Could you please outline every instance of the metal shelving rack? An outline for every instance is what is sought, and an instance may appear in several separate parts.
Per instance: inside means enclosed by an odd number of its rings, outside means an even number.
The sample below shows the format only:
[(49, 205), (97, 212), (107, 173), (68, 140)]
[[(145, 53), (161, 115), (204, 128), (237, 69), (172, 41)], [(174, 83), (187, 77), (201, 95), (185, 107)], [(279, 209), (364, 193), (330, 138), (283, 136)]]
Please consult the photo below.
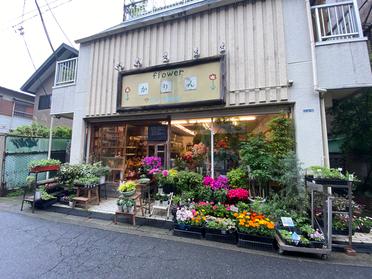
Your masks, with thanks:
[[(311, 204), (311, 219), (313, 228), (316, 223), (319, 227), (319, 223), (315, 216), (314, 199), (314, 192), (322, 192), (323, 212), (323, 231), (326, 237), (327, 243), (327, 247), (331, 248), (334, 247), (340, 247), (345, 248), (352, 249), (352, 189), (353, 181), (334, 181), (322, 179), (318, 179), (306, 178), (305, 181), (306, 185), (306, 189), (310, 192)], [(338, 244), (332, 243), (332, 239), (334, 235), (332, 231), (333, 218), (334, 214), (348, 214), (348, 241), (347, 245), (342, 244)], [(347, 189), (347, 197), (348, 201), (349, 209), (348, 211), (337, 211), (333, 212), (332, 205), (332, 201), (334, 198), (333, 194), (335, 189)]]

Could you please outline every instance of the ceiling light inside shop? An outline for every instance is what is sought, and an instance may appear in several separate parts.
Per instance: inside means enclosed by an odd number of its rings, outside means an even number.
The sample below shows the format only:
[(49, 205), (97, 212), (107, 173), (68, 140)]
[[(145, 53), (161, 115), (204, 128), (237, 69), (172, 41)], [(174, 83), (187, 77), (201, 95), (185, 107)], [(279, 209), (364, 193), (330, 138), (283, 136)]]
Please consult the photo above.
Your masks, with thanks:
[[(171, 123), (172, 125), (181, 124), (193, 124), (212, 123), (212, 119), (210, 118), (202, 118), (200, 119), (196, 119), (178, 120), (172, 120)], [(228, 117), (224, 118), (225, 120), (234, 122), (241, 121), (252, 121), (256, 120), (256, 116), (238, 116), (236, 117)], [(216, 117), (215, 119), (217, 119)]]
[(174, 124), (174, 126), (187, 133), (193, 136), (195, 136), (195, 132), (189, 129), (188, 129), (185, 127), (179, 124)]

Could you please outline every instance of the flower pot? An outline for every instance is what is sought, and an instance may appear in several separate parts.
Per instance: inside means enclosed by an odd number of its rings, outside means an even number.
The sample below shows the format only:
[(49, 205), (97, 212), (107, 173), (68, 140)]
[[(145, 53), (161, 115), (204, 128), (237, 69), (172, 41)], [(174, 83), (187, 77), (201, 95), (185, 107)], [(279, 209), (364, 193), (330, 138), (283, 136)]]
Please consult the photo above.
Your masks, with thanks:
[(122, 208), (122, 212), (127, 212), (127, 205), (123, 205)]
[(40, 191), (36, 191), (35, 194), (35, 201), (36, 201), (41, 199), (41, 192)]
[(129, 214), (133, 214), (134, 212), (134, 206), (130, 206), (132, 207), (127, 207), (127, 211)]
[(134, 195), (136, 190), (132, 190), (132, 191), (125, 192), (121, 192), (121, 195), (125, 197), (129, 197)]
[(57, 171), (61, 168), (60, 167), (59, 165), (50, 165), (48, 166), (37, 166), (33, 167), (30, 171), (34, 173), (42, 172), (53, 171)]
[(325, 243), (322, 241), (317, 241), (313, 240), (315, 241), (310, 241), (310, 247), (315, 248), (323, 248), (323, 247)]
[(253, 235), (240, 232), (238, 232), (238, 242), (237, 246), (244, 248), (254, 249), (257, 250), (272, 251), (274, 248), (274, 237)]
[(158, 194), (162, 195), (164, 192), (163, 193), (163, 188), (159, 186), (158, 189)]
[(160, 206), (160, 200), (155, 200), (155, 206)]
[(356, 231), (362, 233), (366, 233), (366, 234), (370, 233), (371, 229), (372, 228), (365, 227), (361, 227)]
[(106, 178), (105, 176), (101, 176), (100, 179), (99, 184), (105, 184)]
[(117, 205), (117, 211), (119, 212), (123, 212), (123, 206), (121, 205)]
[(69, 201), (69, 206), (72, 208), (76, 207), (75, 206), (75, 201)]
[(202, 239), (204, 235), (204, 228), (202, 227), (198, 227), (185, 224), (181, 224), (175, 223), (174, 226), (173, 234), (177, 236), (184, 237), (192, 238), (197, 239)]
[(237, 236), (235, 231), (232, 232), (224, 230), (216, 229), (212, 229), (206, 228), (205, 231), (205, 239), (207, 240), (219, 242), (232, 244), (236, 244), (237, 242)]

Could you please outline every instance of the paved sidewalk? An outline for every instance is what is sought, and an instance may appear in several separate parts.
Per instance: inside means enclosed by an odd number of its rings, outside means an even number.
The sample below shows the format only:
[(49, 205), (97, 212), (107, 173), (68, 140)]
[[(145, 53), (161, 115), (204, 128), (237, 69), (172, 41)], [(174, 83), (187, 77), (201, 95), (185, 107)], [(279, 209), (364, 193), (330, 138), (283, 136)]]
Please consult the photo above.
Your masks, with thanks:
[(303, 262), (316, 262), (321, 263), (359, 266), (372, 267), (372, 256), (369, 254), (359, 253), (355, 256), (350, 256), (343, 253), (333, 252), (327, 261), (321, 261), (320, 259), (310, 256), (306, 257), (299, 255), (279, 255), (276, 253), (240, 248), (235, 245), (226, 244), (203, 240), (192, 239), (173, 236), (172, 231), (165, 229), (147, 226), (132, 226), (131, 224), (123, 223), (116, 225), (111, 221), (64, 214), (54, 212), (39, 210), (35, 211), (35, 215), (31, 213), (30, 207), (26, 204), (24, 211), (20, 212), (20, 205), (21, 201), (17, 198), (6, 198), (0, 198), (0, 211), (13, 213), (23, 215), (34, 218), (56, 222), (76, 225), (103, 230), (140, 236), (144, 236), (184, 243), (188, 243), (206, 247), (211, 247), (225, 250), (234, 251), (250, 254), (265, 256), (281, 259), (285, 259)]

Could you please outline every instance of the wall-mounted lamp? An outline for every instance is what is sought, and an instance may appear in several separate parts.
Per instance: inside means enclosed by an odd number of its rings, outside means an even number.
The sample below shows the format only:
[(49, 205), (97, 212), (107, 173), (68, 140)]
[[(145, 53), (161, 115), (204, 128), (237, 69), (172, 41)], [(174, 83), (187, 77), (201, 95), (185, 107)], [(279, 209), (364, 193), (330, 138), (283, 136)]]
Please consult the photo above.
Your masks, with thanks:
[(288, 80), (287, 82), (287, 86), (290, 87), (292, 87), (294, 82), (293, 80)]
[(143, 65), (142, 64), (141, 61), (139, 57), (138, 56), (135, 60), (134, 67), (139, 68)]
[(194, 59), (198, 59), (200, 56), (200, 52), (198, 48), (195, 48), (193, 51), (193, 57)]
[(164, 52), (162, 58), (163, 56), (163, 63), (169, 63), (169, 61), (170, 61), (168, 56), (168, 52)]
[(226, 47), (224, 42), (221, 42), (220, 46), (219, 47), (219, 52), (220, 54), (224, 54), (226, 51)]

